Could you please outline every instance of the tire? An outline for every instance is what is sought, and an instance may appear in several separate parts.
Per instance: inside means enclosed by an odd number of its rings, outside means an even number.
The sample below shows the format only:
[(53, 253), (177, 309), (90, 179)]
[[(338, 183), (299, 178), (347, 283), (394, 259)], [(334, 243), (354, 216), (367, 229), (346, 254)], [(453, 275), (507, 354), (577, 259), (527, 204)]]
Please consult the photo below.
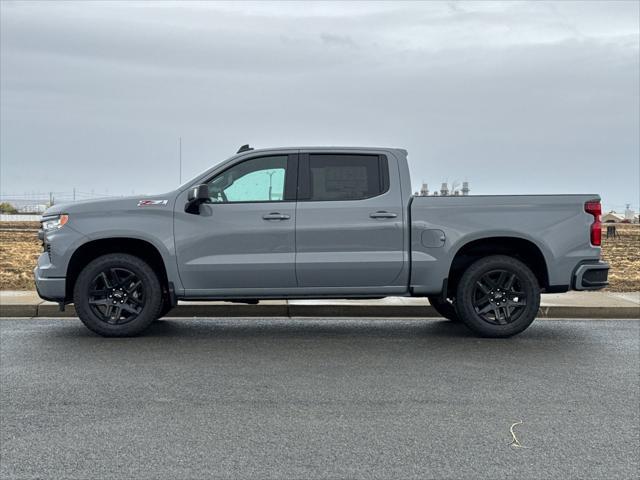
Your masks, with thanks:
[(540, 288), (536, 277), (528, 266), (516, 259), (508, 256), (496, 255), (483, 258), (475, 262), (464, 272), (457, 287), (456, 308), (460, 320), (475, 333), (483, 337), (501, 338), (513, 336), (525, 330), (535, 320), (540, 304)]
[(431, 306), (444, 318), (453, 322), (459, 322), (460, 320), (455, 307), (454, 303), (448, 299), (444, 300), (440, 297), (434, 296), (430, 296), (428, 299)]
[(155, 272), (148, 264), (139, 258), (128, 254), (115, 253), (98, 257), (92, 261), (82, 270), (75, 283), (73, 297), (76, 311), (80, 319), (87, 328), (104, 337), (123, 337), (139, 335), (159, 316), (163, 303), (161, 285)]
[(162, 306), (158, 315), (158, 318), (156, 318), (156, 321), (160, 320), (170, 312), (173, 308), (170, 301), (168, 297), (164, 297), (162, 301)]

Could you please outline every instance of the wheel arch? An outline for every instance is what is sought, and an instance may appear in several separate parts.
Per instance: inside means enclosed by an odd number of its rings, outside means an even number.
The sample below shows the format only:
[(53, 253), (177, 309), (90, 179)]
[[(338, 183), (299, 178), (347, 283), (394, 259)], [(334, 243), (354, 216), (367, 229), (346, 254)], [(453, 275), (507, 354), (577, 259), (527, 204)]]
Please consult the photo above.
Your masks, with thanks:
[(447, 296), (455, 294), (458, 283), (463, 273), (472, 263), (481, 258), (492, 255), (505, 255), (513, 257), (521, 261), (530, 268), (538, 280), (540, 286), (543, 290), (549, 286), (549, 274), (546, 259), (540, 247), (530, 240), (521, 237), (509, 236), (492, 236), (472, 240), (460, 246), (452, 259), (447, 279)]
[(137, 238), (127, 237), (109, 237), (91, 240), (81, 245), (75, 250), (68, 263), (66, 278), (65, 297), (67, 301), (73, 299), (73, 291), (78, 277), (84, 266), (93, 260), (101, 256), (112, 253), (123, 253), (135, 256), (145, 261), (157, 274), (164, 294), (168, 293), (169, 289), (168, 275), (165, 263), (159, 249), (149, 241)]

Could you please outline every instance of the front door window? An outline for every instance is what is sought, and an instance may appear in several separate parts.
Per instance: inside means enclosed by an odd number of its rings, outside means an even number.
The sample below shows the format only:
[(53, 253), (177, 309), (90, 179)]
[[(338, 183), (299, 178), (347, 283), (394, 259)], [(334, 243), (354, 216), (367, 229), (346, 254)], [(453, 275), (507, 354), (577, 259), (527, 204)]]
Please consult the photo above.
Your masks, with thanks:
[(255, 158), (235, 165), (217, 176), (209, 182), (209, 194), (211, 203), (265, 202), (273, 202), (284, 201), (285, 179), (287, 164), (287, 155)]

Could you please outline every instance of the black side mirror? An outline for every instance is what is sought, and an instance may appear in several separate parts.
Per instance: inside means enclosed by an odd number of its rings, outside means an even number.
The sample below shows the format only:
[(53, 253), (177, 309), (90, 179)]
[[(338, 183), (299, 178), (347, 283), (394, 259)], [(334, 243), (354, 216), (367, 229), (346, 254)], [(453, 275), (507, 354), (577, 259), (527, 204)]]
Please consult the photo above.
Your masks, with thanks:
[(201, 184), (194, 187), (189, 191), (188, 196), (188, 201), (185, 207), (185, 212), (195, 214), (199, 214), (199, 205), (209, 200), (209, 188), (207, 184)]

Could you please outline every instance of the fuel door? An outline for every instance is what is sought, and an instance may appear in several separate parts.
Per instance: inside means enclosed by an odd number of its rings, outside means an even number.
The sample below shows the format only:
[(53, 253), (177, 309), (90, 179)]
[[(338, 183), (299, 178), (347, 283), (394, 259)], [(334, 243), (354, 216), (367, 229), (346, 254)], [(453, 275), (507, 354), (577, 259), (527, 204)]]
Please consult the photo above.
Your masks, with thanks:
[(431, 248), (439, 248), (444, 246), (446, 238), (444, 231), (437, 229), (427, 229), (422, 232), (421, 238), (421, 242), (424, 247)]

